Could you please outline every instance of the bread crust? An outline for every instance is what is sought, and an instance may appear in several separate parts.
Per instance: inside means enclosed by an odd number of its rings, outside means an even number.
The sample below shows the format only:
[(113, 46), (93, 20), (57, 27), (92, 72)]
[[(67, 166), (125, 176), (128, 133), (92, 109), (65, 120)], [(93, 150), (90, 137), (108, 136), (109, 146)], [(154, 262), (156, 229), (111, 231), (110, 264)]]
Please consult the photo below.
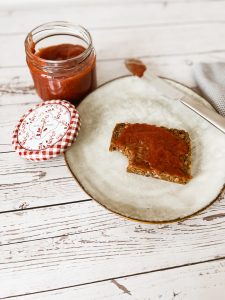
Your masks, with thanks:
[[(159, 179), (182, 184), (186, 184), (192, 178), (191, 175), (191, 143), (189, 135), (186, 131), (172, 128), (167, 128), (162, 126), (160, 127), (164, 128), (168, 130), (181, 139), (185, 141), (188, 146), (188, 153), (181, 158), (183, 161), (183, 170), (186, 176), (176, 176), (169, 174), (165, 172), (159, 172), (149, 167), (147, 162), (145, 168), (141, 168), (141, 167), (134, 163), (133, 164), (134, 158), (137, 162), (137, 158), (135, 158), (133, 152), (129, 151), (129, 147), (123, 146), (117, 146), (116, 142), (120, 135), (126, 127), (130, 125), (129, 123), (117, 123), (113, 131), (109, 151), (119, 151), (128, 157), (129, 165), (128, 163), (127, 172), (133, 173), (146, 176), (150, 176)], [(143, 165), (143, 160), (142, 163)]]

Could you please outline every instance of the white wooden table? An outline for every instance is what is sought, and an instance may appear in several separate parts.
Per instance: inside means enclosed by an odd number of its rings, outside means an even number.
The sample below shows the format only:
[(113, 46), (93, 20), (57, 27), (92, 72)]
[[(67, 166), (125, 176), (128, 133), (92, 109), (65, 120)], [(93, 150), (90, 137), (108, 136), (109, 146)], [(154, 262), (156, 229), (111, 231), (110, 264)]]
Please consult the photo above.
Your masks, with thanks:
[(32, 28), (47, 21), (66, 20), (82, 24), (91, 31), (98, 56), (98, 84), (127, 73), (122, 63), (125, 57), (138, 57), (144, 59), (160, 75), (174, 79), (195, 88), (195, 84), (192, 74), (192, 65), (197, 61), (213, 62), (225, 59), (225, 1), (177, 0), (136, 0), (73, 0), (63, 3), (59, 1), (46, 3), (26, 1), (24, 5), (11, 1), (0, 4), (0, 208), (0, 299), (15, 298), (21, 300), (45, 299), (68, 300), (133, 299), (148, 300), (163, 299), (212, 300), (225, 299), (225, 198), (218, 200), (208, 209), (192, 218), (178, 223), (155, 225), (126, 220), (109, 212), (90, 199), (77, 184), (66, 167), (63, 157), (41, 163), (34, 163), (23, 160), (14, 152), (11, 143), (11, 135), (18, 118), (29, 108), (39, 101), (34, 88), (25, 60), (23, 43), (26, 35)]

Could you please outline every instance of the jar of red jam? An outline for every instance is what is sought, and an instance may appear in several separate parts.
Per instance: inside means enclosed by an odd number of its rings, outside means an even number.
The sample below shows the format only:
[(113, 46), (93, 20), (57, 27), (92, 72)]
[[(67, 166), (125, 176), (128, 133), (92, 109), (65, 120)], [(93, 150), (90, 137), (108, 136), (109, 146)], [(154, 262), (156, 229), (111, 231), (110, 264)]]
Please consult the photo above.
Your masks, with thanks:
[(67, 100), (75, 104), (79, 103), (86, 95), (96, 88), (96, 56), (92, 41), (91, 35), (84, 27), (61, 21), (47, 23), (37, 27), (30, 32), (27, 36), (25, 42), (26, 59), (32, 76), (37, 93), (43, 100), (60, 99)]

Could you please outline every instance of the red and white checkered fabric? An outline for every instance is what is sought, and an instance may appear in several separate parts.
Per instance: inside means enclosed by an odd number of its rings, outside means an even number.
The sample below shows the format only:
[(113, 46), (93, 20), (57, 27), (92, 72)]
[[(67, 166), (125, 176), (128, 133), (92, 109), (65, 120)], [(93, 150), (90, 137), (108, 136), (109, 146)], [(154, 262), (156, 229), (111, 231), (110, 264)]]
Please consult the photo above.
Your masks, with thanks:
[(16, 151), (20, 156), (33, 161), (41, 161), (50, 159), (57, 156), (65, 151), (71, 144), (75, 142), (77, 136), (81, 125), (78, 111), (76, 110), (74, 105), (64, 100), (49, 100), (41, 103), (30, 109), (19, 121), (14, 130), (12, 141)]

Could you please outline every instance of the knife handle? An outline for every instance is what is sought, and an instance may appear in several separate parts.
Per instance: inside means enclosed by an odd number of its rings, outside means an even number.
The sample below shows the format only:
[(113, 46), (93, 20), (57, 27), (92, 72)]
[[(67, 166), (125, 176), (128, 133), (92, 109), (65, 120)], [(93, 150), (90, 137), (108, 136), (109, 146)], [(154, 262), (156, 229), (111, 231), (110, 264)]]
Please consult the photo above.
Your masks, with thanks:
[(181, 98), (180, 101), (182, 103), (189, 108), (216, 127), (224, 133), (225, 133), (225, 118), (217, 113), (217, 112), (212, 110), (207, 107), (196, 101), (195, 101), (191, 98), (185, 96)]

